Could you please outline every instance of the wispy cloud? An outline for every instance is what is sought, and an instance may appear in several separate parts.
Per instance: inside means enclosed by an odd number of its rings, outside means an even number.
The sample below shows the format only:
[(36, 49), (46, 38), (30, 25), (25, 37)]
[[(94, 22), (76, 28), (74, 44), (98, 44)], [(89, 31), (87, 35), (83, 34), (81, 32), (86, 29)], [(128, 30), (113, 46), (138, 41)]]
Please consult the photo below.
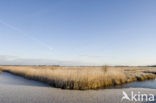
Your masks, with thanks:
[(30, 35), (24, 31), (17, 27), (13, 25), (3, 21), (3, 20), (0, 19), (0, 24), (1, 24), (11, 29), (12, 30), (16, 31), (17, 32), (21, 34), (19, 35), (22, 35), (35, 42), (37, 42), (44, 47), (51, 51), (55, 50), (51, 47), (51, 46), (46, 43), (42, 41), (36, 37), (32, 35)]

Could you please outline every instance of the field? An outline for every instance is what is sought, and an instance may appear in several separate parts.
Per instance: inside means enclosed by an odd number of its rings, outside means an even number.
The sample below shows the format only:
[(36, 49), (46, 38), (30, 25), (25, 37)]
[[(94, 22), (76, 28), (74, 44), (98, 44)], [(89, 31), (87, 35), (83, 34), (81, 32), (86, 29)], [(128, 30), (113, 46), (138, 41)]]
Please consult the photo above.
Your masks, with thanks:
[(47, 83), (52, 86), (57, 88), (68, 89), (84, 90), (89, 89), (95, 89), (104, 88), (112, 86), (120, 85), (131, 82), (138, 81), (142, 81), (146, 80), (153, 79), (156, 77), (155, 72), (156, 74), (156, 68), (152, 67), (111, 67), (107, 66), (95, 67), (94, 66), (76, 67), (70, 66), (72, 67), (54, 66), (0, 66), (0, 71), (10, 72), (11, 73), (22, 76), (28, 79), (31, 79)]

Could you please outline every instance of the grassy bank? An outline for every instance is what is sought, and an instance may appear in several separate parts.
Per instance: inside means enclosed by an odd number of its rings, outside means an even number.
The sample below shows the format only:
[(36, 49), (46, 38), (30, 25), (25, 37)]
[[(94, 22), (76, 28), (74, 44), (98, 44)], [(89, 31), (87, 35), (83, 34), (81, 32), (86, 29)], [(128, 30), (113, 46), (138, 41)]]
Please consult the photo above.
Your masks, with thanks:
[(66, 89), (81, 89), (79, 90), (92, 89), (103, 88), (111, 86), (119, 85), (135, 81), (141, 81), (155, 78), (155, 75), (151, 73), (147, 73), (143, 72), (146, 70), (130, 69), (130, 70), (125, 68), (109, 67), (106, 66), (102, 67), (68, 67), (50, 66), (0, 66), (0, 68), (2, 71), (6, 71), (17, 75), (23, 76), (26, 78), (41, 81), (49, 84), (54, 87)]

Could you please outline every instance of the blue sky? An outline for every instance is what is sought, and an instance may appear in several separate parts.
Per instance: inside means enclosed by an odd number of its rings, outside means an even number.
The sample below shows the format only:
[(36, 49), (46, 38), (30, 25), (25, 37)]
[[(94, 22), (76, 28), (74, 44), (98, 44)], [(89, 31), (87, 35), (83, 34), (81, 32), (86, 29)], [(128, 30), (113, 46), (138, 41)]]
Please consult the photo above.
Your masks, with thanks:
[(156, 28), (156, 0), (20, 0), (0, 0), (0, 64), (49, 64), (72, 65), (105, 65), (103, 64), (112, 65), (147, 65), (156, 64)]

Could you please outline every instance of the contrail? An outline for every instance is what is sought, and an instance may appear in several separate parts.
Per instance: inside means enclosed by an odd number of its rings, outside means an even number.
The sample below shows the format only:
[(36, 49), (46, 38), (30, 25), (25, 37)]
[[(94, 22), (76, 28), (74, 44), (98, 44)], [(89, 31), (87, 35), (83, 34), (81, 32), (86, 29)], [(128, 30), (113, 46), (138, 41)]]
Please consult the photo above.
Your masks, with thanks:
[(21, 33), (21, 35), (25, 36), (29, 39), (31, 40), (39, 43), (46, 48), (51, 51), (53, 50), (53, 48), (44, 42), (35, 37), (31, 35), (31, 36), (24, 32), (20, 29), (12, 25), (1, 20), (0, 19), (0, 24), (2, 24), (11, 29), (17, 32)]

